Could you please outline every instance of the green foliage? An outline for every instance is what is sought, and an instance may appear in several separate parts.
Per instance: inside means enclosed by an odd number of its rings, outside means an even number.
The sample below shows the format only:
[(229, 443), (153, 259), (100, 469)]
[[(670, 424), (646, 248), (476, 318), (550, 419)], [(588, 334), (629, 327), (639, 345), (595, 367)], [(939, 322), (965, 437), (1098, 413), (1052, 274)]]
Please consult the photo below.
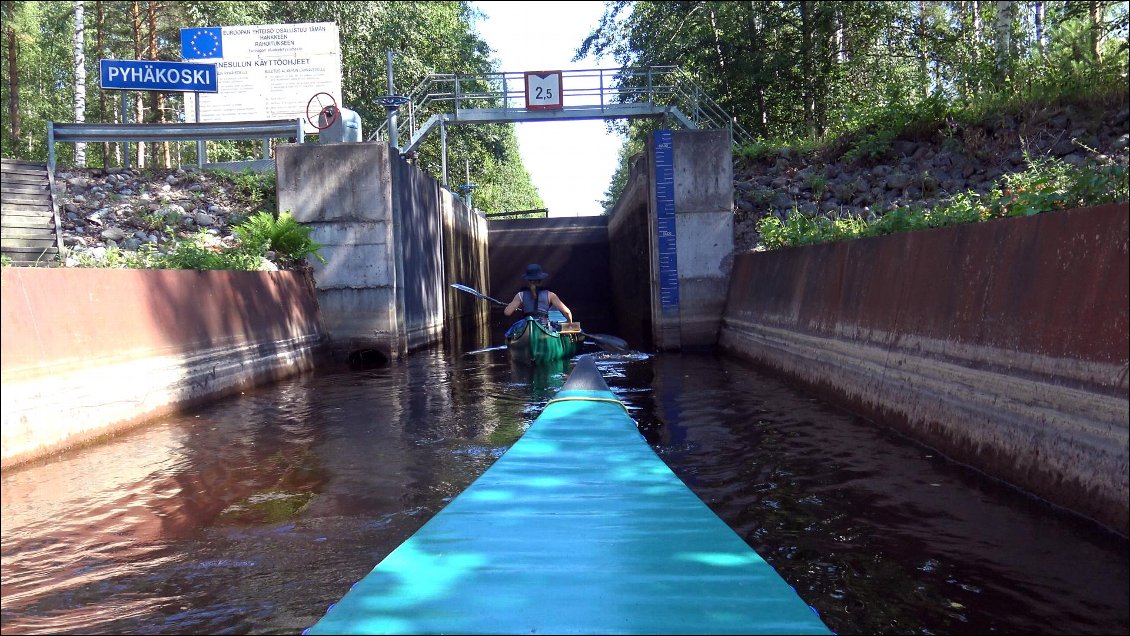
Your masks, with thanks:
[(806, 154), (815, 151), (819, 146), (817, 140), (805, 138), (796, 139), (772, 138), (757, 139), (753, 143), (740, 146), (735, 152), (735, 156), (754, 161), (762, 161), (770, 159), (779, 154), (781, 150), (787, 148), (792, 152)]
[(1028, 216), (1051, 210), (1073, 208), (1128, 200), (1127, 168), (1117, 164), (1090, 169), (1047, 158), (1041, 158), (1031, 162), (1031, 168), (1024, 172), (1005, 176), (1000, 187), (991, 190), (987, 205), (991, 217)]
[(869, 160), (880, 159), (888, 154), (894, 141), (900, 138), (913, 138), (945, 127), (944, 123), (949, 110), (947, 102), (937, 94), (920, 101), (912, 103), (900, 101), (892, 101), (886, 107), (858, 113), (859, 127), (846, 137), (851, 140), (847, 142), (849, 149), (841, 156), (844, 161), (850, 162), (862, 159)]
[(274, 171), (256, 172), (249, 169), (240, 172), (226, 171), (216, 171), (215, 175), (220, 179), (225, 180), (235, 186), (234, 192), (239, 198), (237, 202), (243, 207), (253, 211), (265, 211), (273, 214), (277, 207), (277, 177)]
[(169, 229), (171, 223), (176, 223), (175, 219), (171, 220), (164, 215), (156, 211), (151, 212), (147, 211), (139, 216), (139, 220), (146, 229), (163, 232)]
[(545, 204), (533, 183), (520, 157), (517, 139), (513, 126), (505, 125), (493, 125), (484, 127), (496, 129), (491, 133), (497, 135), (499, 143), (499, 157), (492, 154), (484, 154), (471, 178), (479, 187), (473, 192), (472, 201), (474, 207), (487, 213), (501, 213), (545, 208)]
[(758, 223), (762, 248), (771, 249), (874, 236), (1002, 218), (1033, 215), (1051, 211), (1087, 207), (1130, 200), (1130, 182), (1126, 167), (1118, 164), (1076, 166), (1060, 160), (1041, 158), (1032, 160), (1027, 171), (1005, 176), (986, 196), (972, 191), (953, 196), (946, 203), (931, 210), (914, 207), (899, 207), (871, 220), (856, 217), (834, 218), (806, 215), (794, 209), (784, 220), (770, 214)]
[(89, 251), (73, 253), (74, 266), (88, 268), (163, 269), (226, 270), (258, 271), (262, 268), (263, 260), (260, 254), (240, 246), (233, 248), (209, 245), (209, 235), (202, 229), (197, 235), (175, 243), (165, 252), (150, 244), (144, 244), (136, 250), (126, 250), (116, 247), (106, 248), (100, 257)]
[(206, 242), (207, 233), (202, 230), (195, 240), (182, 241), (176, 244), (174, 248), (157, 260), (161, 268), (168, 269), (218, 270), (234, 270), (255, 271), (260, 268), (262, 260), (259, 254), (243, 247), (214, 249), (209, 247)]
[(325, 259), (317, 252), (322, 246), (309, 238), (313, 228), (299, 224), (289, 211), (285, 211), (277, 217), (267, 212), (262, 212), (252, 215), (247, 221), (233, 229), (233, 233), (238, 237), (247, 250), (259, 254), (269, 250), (274, 251), (281, 262), (294, 263), (302, 261), (309, 255), (315, 256), (320, 262), (325, 263)]
[(828, 180), (825, 174), (821, 173), (814, 173), (807, 178), (807, 185), (812, 190), (814, 198), (819, 201), (823, 196), (824, 192), (827, 190)]
[(605, 193), (605, 197), (601, 202), (605, 214), (610, 214), (627, 184), (630, 174), (630, 163), (633, 157), (644, 149), (644, 141), (637, 135), (622, 142), (619, 152), (619, 159), (616, 170), (613, 175), (609, 186)]
[[(1014, 111), (1031, 100), (1054, 102), (1079, 96), (1128, 92), (1127, 2), (1100, 1), (1093, 3), (1043, 2), (1046, 12), (1039, 34), (1033, 26), (1034, 3), (877, 2), (815, 2), (689, 3), (653, 1), (607, 2), (604, 16), (576, 51), (575, 60), (589, 54), (611, 56), (622, 66), (678, 64), (760, 141), (738, 150), (737, 156), (753, 160), (770, 157), (781, 146), (801, 149), (818, 141), (829, 143), (848, 160), (874, 160), (888, 154), (893, 140), (936, 131), (945, 117), (958, 124), (994, 113)], [(999, 33), (997, 13), (1006, 4), (1017, 10)], [(1008, 42), (1003, 58), (997, 57), (996, 44)], [(636, 119), (631, 128), (648, 125)]]

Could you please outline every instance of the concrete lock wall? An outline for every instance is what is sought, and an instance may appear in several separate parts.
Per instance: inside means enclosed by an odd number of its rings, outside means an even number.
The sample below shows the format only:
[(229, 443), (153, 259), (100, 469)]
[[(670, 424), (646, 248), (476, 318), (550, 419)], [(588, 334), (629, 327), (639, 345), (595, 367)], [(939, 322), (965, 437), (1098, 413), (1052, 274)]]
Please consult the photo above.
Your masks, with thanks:
[(720, 338), (721, 349), (803, 383), (829, 401), (901, 431), (960, 461), (1124, 533), (1128, 532), (1128, 214), (1125, 204), (766, 252), (747, 252), (736, 256)]
[(5, 468), (139, 424), (177, 409), (210, 400), (255, 384), (277, 380), (313, 367), (324, 343), (312, 282), (297, 272), (263, 272), (33, 268), (4, 268), (2, 274), (2, 428), (2, 461)]
[(716, 345), (732, 262), (733, 242), (733, 183), (731, 138), (726, 130), (669, 131), (674, 223), (676, 284), (665, 292), (677, 295), (676, 307), (662, 307), (661, 267), (660, 212), (656, 135), (649, 136), (643, 155), (633, 159), (628, 182), (614, 209), (609, 224), (611, 255), (611, 277), (617, 322), (633, 343), (641, 336), (658, 349), (709, 348)]
[(292, 213), (296, 220), (312, 227), (311, 238), (320, 244), (325, 264), (311, 258), (322, 320), (335, 354), (363, 349), (376, 349), (389, 359), (398, 358), (407, 351), (397, 293), (397, 267), (390, 149), (385, 143), (360, 144), (288, 144), (276, 148), (278, 210)]
[[(679, 309), (675, 315), (653, 310), (657, 346), (661, 349), (714, 347), (717, 342), (732, 264), (733, 244), (733, 159), (729, 130), (684, 130), (672, 132)], [(653, 298), (658, 298), (660, 293), (658, 276), (653, 276)], [(654, 154), (655, 138), (649, 139), (649, 152)], [(656, 191), (654, 183), (650, 195), (654, 206)], [(652, 243), (652, 255), (657, 253), (659, 245)], [(656, 240), (659, 232), (653, 231), (650, 236)]]
[(291, 212), (298, 221), (313, 227), (312, 238), (321, 244), (325, 265), (311, 258), (323, 320), (335, 354), (374, 349), (393, 361), (418, 348), (432, 344), (442, 337), (449, 282), (477, 285), (485, 283), (485, 273), (476, 273), (465, 263), (453, 266), (454, 272), (468, 277), (459, 281), (447, 281), (448, 269), (444, 254), (462, 254), (471, 259), (485, 255), (485, 234), (482, 218), (419, 169), (407, 163), (386, 143), (350, 143), (342, 144), (308, 144), (280, 146), (277, 153), (279, 210)]
[(610, 250), (609, 263), (609, 287), (611, 291), (611, 303), (619, 335), (635, 347), (642, 349), (653, 344), (652, 323), (651, 270), (649, 204), (651, 164), (645, 151), (632, 158), (627, 182), (610, 215), (608, 226)]
[(397, 259), (400, 266), (396, 269), (398, 296), (402, 307), (400, 328), (408, 351), (413, 351), (438, 341), (442, 336), (446, 290), (444, 282), (443, 215), (438, 182), (401, 158), (398, 152), (392, 152), (393, 190), (396, 196), (394, 211)]

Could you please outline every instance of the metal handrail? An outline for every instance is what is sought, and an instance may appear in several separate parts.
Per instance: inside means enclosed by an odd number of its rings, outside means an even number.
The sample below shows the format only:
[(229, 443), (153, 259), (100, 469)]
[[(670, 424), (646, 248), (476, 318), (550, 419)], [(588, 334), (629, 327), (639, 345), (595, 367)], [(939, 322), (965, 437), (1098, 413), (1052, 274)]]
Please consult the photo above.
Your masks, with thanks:
[(55, 143), (126, 142), (157, 141), (208, 141), (285, 138), (293, 137), (301, 144), (304, 140), (304, 127), (301, 119), (232, 122), (178, 123), (154, 124), (85, 124), (48, 122), (48, 167), (53, 172), (55, 168)]
[[(608, 109), (610, 119), (616, 116), (611, 106), (640, 103), (674, 108), (685, 114), (695, 128), (729, 129), (734, 143), (751, 143), (754, 139), (748, 132), (678, 66), (652, 66), (643, 68), (562, 70), (562, 103), (565, 108), (589, 108)], [(434, 114), (447, 116), (457, 124), (459, 111), (475, 108), (525, 111), (525, 72), (498, 72), (472, 75), (435, 74), (425, 77), (408, 95), (408, 117), (397, 122), (398, 139), (412, 140), (418, 131), (418, 125), (428, 121)], [(387, 120), (379, 125), (369, 138), (387, 134)]]

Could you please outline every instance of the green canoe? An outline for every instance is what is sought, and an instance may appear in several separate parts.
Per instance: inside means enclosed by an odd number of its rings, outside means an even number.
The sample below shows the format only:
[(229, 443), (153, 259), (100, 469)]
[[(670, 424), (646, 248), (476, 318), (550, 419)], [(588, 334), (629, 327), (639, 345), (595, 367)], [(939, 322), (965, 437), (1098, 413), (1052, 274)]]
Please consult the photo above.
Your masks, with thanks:
[(497, 462), (350, 589), (306, 634), (397, 633), (590, 634), (831, 633), (798, 594), (753, 550), (674, 475), (644, 440), (623, 404), (609, 390), (590, 355), (581, 356), (563, 387), (522, 437)]
[(557, 360), (567, 360), (577, 353), (579, 343), (583, 341), (584, 336), (578, 333), (563, 334), (548, 328), (533, 318), (524, 318), (513, 325), (506, 333), (506, 343), (512, 357), (519, 362), (537, 364)]

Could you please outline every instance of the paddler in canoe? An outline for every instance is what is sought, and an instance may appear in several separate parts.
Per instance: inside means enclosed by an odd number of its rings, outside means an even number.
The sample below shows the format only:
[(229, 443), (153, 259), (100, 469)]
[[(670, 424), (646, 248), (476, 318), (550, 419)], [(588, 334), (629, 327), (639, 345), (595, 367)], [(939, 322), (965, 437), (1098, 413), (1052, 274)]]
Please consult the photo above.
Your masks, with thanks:
[(550, 276), (537, 264), (529, 264), (523, 277), (527, 284), (526, 288), (519, 290), (504, 310), (505, 316), (511, 316), (521, 310), (523, 317), (506, 331), (506, 339), (509, 350), (520, 360), (534, 363), (569, 358), (576, 352), (577, 346), (585, 337), (579, 333), (562, 333), (560, 321), (551, 319), (551, 311), (559, 311), (567, 323), (573, 323), (573, 313), (555, 293), (541, 285)]

